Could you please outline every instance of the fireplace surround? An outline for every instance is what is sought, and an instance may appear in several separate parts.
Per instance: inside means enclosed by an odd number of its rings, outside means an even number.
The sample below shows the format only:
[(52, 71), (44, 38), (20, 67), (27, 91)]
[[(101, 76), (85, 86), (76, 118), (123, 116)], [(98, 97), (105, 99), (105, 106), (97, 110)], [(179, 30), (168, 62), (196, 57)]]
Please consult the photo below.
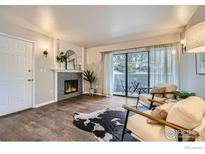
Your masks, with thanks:
[(77, 96), (82, 95), (82, 71), (76, 70), (69, 70), (53, 69), (55, 77), (55, 100), (58, 101), (66, 99)]

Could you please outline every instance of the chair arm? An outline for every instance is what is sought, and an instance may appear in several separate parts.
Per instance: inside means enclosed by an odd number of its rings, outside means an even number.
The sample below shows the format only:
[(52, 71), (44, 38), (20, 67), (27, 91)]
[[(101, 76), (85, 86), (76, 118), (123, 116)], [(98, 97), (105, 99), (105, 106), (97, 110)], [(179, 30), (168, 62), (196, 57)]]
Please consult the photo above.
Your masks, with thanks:
[(153, 99), (148, 99), (148, 101), (156, 103), (160, 105), (163, 105), (164, 103), (165, 102), (161, 102), (157, 100)]
[(167, 94), (173, 94), (173, 92), (151, 92), (151, 94), (164, 94), (162, 95)]
[(163, 95), (167, 93), (163, 92), (150, 92), (150, 94), (162, 94)]
[(171, 123), (166, 121), (150, 115), (143, 112), (137, 110), (137, 109), (124, 105), (123, 104), (123, 108), (127, 109), (127, 110), (135, 113), (150, 119), (158, 122), (163, 125), (170, 127), (177, 130), (177, 131), (181, 131), (185, 132), (191, 136), (195, 138), (199, 136), (199, 133), (193, 130), (180, 126), (176, 124)]

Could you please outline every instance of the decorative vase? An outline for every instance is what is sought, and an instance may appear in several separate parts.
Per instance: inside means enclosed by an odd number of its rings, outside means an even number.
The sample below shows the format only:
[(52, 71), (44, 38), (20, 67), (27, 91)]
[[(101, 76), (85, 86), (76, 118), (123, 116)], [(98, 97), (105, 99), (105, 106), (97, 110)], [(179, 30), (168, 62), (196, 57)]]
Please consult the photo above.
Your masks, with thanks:
[(90, 88), (89, 91), (90, 95), (93, 96), (95, 92), (95, 89), (94, 88)]
[(60, 69), (64, 69), (64, 67), (63, 63), (59, 63), (59, 67)]
[(65, 62), (65, 68), (67, 71), (67, 64), (69, 63)]

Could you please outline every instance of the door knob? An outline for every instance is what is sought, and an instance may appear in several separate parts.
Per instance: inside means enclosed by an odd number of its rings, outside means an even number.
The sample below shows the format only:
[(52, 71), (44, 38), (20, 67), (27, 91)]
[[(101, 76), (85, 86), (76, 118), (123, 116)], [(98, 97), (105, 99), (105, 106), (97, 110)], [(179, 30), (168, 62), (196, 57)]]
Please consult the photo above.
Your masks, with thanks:
[(26, 81), (31, 82), (33, 81), (33, 79), (29, 79)]

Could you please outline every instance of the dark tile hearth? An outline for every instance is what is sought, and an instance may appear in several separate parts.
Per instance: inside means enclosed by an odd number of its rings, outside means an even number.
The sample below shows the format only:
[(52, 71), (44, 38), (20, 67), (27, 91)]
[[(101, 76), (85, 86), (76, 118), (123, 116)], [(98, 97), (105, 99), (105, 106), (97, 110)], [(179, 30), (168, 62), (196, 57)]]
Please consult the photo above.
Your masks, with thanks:
[(81, 96), (74, 97), (60, 102), (55, 103), (42, 107), (34, 109), (31, 109), (17, 113), (6, 116), (0, 118), (0, 140), (3, 141), (97, 141), (93, 134), (84, 131), (79, 129), (73, 125), (73, 118), (72, 114), (75, 112), (82, 112), (87, 113), (103, 109), (109, 107), (116, 107), (120, 106), (125, 103), (128, 104), (135, 104), (136, 100), (132, 98), (117, 97), (109, 98), (98, 96), (92, 96), (85, 95)]

